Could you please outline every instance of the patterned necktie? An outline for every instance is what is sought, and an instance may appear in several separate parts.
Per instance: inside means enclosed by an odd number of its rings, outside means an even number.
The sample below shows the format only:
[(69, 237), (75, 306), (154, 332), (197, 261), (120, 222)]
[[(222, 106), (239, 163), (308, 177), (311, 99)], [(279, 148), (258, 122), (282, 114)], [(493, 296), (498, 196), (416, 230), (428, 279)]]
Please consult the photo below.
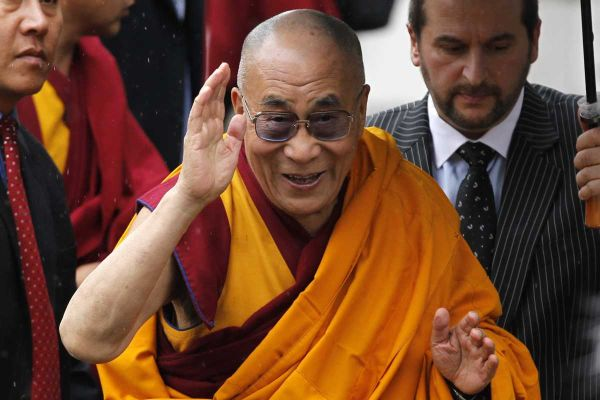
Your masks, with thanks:
[(470, 165), (466, 176), (460, 185), (456, 201), (456, 207), (461, 223), (461, 233), (480, 262), (489, 274), (492, 264), (496, 232), (497, 221), (493, 189), (486, 169), (488, 164), (494, 157), (496, 153), (493, 149), (482, 143), (467, 142), (457, 150), (457, 154)]
[(32, 377), (31, 400), (60, 400), (60, 371), (58, 337), (53, 311), (50, 301), (43, 269), (22, 177), (17, 139), (17, 129), (15, 120), (9, 116), (4, 116), (0, 121), (0, 136), (2, 140), (7, 178), (8, 197), (13, 214), (17, 235), (19, 250), (19, 257), (31, 324), (32, 342)]

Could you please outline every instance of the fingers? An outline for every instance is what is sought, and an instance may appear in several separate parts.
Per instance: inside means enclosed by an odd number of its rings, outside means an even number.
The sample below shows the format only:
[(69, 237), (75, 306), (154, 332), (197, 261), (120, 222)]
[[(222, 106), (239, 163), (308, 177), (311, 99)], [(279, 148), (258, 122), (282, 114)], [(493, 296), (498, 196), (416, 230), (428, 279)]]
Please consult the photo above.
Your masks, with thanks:
[(471, 340), (472, 343), (478, 347), (479, 347), (483, 346), (486, 336), (483, 330), (479, 328), (474, 328), (469, 332), (469, 336)]
[(578, 193), (579, 198), (584, 201), (596, 196), (600, 195), (600, 165), (588, 167), (578, 172), (576, 176), (576, 180), (577, 184), (580, 189)]
[[(216, 105), (220, 105), (223, 103), (227, 85), (230, 75), (230, 69), (227, 63), (222, 63), (208, 78), (204, 83), (194, 101), (190, 115), (190, 119), (193, 116), (198, 117), (200, 112), (203, 111), (212, 101)], [(215, 112), (214, 108), (211, 108), (210, 112)]]
[(473, 329), (477, 328), (479, 321), (479, 317), (477, 313), (473, 311), (469, 311), (463, 318), (459, 323), (457, 327), (461, 333), (465, 336), (469, 336)]
[(215, 95), (216, 98), (222, 100), (224, 95), (224, 89), (229, 81), (230, 73), (230, 69), (227, 63), (222, 63), (208, 78), (204, 83), (203, 88), (207, 87), (211, 89)]
[(485, 375), (487, 383), (488, 382), (489, 383), (495, 375), (496, 372), (499, 364), (499, 360), (497, 356), (493, 354), (488, 357), (488, 358), (484, 363), (482, 369)]
[(576, 142), (576, 150), (579, 152), (585, 149), (588, 149), (596, 147), (600, 147), (600, 127), (598, 127), (587, 130), (579, 136)]
[(487, 337), (483, 329), (477, 327), (472, 329), (469, 333), (467, 340), (461, 342), (463, 349), (469, 352), (472, 359), (473, 358), (480, 359), (485, 365), (490, 359), (493, 356), (492, 360), (497, 358), (495, 355), (495, 344), (491, 338)]
[(596, 146), (588, 147), (584, 148), (578, 151), (574, 159), (574, 166), (579, 170), (592, 166), (596, 165), (600, 165), (600, 144)]
[(444, 308), (439, 308), (434, 315), (431, 339), (432, 346), (447, 342), (449, 338), (450, 334), (450, 316), (448, 310)]
[(224, 70), (223, 78), (221, 82), (220, 83), (217, 97), (219, 102), (222, 103), (224, 102), (224, 98), (227, 90), (227, 85), (230, 79), (231, 71), (227, 63), (222, 63), (219, 69), (223, 68)]
[(492, 354), (493, 356), (495, 352), (495, 345), (492, 339), (486, 336), (485, 331), (478, 326), (480, 321), (478, 314), (475, 312), (471, 311), (460, 321), (457, 327), (457, 331), (460, 333), (459, 340), (462, 349), (470, 354), (474, 358), (478, 358), (485, 362)]
[(594, 128), (585, 132), (578, 138), (576, 146), (578, 151), (574, 160), (574, 165), (579, 171), (576, 176), (576, 180), (577, 184), (580, 189), (578, 195), (581, 200), (587, 200), (595, 196), (600, 195), (600, 128)]

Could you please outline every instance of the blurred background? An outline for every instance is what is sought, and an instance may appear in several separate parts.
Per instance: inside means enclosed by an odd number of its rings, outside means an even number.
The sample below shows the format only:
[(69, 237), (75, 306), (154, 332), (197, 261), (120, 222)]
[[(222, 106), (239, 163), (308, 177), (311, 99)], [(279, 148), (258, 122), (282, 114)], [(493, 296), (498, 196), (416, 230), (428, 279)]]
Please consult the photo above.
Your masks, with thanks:
[[(296, 8), (313, 8), (340, 17), (358, 32), (363, 48), (367, 82), (372, 86), (368, 111), (372, 113), (422, 98), (426, 91), (419, 69), (413, 66), (410, 60), (410, 41), (406, 28), (409, 0), (139, 0), (130, 8), (131, 14), (123, 20), (121, 32), (113, 38), (105, 38), (104, 42), (117, 59), (124, 80), (130, 109), (172, 170), (181, 161), (181, 149), (191, 102), (206, 76), (223, 61), (229, 62), (235, 75), (242, 42), (247, 33), (258, 23), (285, 10)], [(579, 0), (539, 0), (542, 27), (539, 58), (530, 71), (529, 80), (569, 93), (585, 94), (580, 4)], [(600, 36), (600, 0), (591, 0), (595, 33)], [(596, 78), (600, 85), (600, 40), (595, 42), (596, 58)]]
[[(410, 43), (406, 28), (409, 0), (395, 0), (388, 23), (385, 27), (373, 30), (358, 32), (363, 48), (367, 81), (372, 87), (370, 98), (368, 112), (375, 112), (421, 98), (425, 94), (426, 89), (418, 69), (412, 65), (409, 55)], [(529, 81), (552, 87), (564, 92), (584, 94), (585, 90), (580, 5), (579, 0), (540, 0), (539, 3), (542, 26), (540, 42), (540, 55), (537, 61), (532, 67), (529, 77)], [(600, 82), (600, 0), (591, 0), (594, 29), (596, 40), (594, 44), (596, 63), (596, 81)]]

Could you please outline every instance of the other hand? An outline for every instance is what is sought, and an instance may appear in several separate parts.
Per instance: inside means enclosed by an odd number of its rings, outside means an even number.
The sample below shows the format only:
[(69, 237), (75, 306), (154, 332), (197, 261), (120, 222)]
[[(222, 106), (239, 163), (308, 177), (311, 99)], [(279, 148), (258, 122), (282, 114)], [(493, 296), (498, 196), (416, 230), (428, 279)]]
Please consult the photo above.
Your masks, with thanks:
[(440, 373), (458, 389), (465, 394), (475, 394), (480, 392), (488, 385), (495, 374), (499, 361), (495, 353), (495, 344), (490, 338), (485, 336), (484, 330), (478, 328), (479, 320), (477, 313), (470, 311), (456, 326), (449, 328), (450, 316), (448, 310), (441, 308), (436, 311), (433, 321), (431, 340), (431, 350), (434, 364)]
[[(596, 196), (600, 196), (600, 127), (588, 129), (580, 135), (576, 143), (577, 153), (574, 160), (574, 164), (578, 171), (576, 177), (576, 181), (579, 188), (578, 194), (580, 199), (584, 201)], [(581, 125), (586, 129), (585, 123)]]

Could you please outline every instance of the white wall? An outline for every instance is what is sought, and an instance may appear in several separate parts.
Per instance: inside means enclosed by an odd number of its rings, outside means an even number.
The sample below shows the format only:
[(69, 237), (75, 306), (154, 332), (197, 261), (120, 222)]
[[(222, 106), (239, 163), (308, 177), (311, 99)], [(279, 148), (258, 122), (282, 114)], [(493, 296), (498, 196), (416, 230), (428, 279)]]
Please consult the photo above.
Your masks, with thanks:
[[(368, 112), (371, 113), (421, 98), (426, 92), (419, 70), (411, 64), (409, 54), (410, 41), (405, 27), (407, 19), (408, 0), (396, 0), (388, 26), (378, 30), (362, 32), (359, 35), (363, 49), (367, 82), (372, 86)], [(579, 0), (540, 0), (540, 16), (542, 20), (542, 32), (540, 40), (540, 56), (530, 71), (529, 81), (550, 86), (565, 92), (583, 94), (585, 90), (580, 5)], [(598, 89), (600, 91), (600, 0), (591, 0), (595, 38), (594, 46), (596, 63), (596, 77)]]

